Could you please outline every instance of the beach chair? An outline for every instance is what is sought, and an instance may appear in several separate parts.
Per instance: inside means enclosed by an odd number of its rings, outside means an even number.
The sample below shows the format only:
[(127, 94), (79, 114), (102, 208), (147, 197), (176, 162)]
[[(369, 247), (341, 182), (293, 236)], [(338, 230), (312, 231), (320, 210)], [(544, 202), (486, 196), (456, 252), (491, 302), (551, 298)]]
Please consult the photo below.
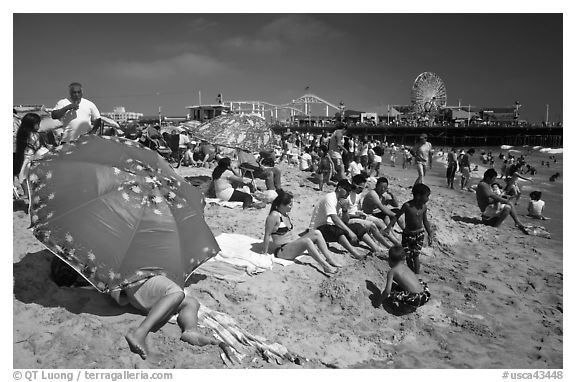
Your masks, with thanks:
[(251, 179), (252, 185), (255, 186), (255, 178), (254, 174), (258, 171), (262, 171), (260, 164), (257, 161), (255, 157), (252, 153), (243, 150), (237, 149), (237, 155), (239, 164), (239, 168), (241, 172), (242, 177), (247, 177), (248, 174)]

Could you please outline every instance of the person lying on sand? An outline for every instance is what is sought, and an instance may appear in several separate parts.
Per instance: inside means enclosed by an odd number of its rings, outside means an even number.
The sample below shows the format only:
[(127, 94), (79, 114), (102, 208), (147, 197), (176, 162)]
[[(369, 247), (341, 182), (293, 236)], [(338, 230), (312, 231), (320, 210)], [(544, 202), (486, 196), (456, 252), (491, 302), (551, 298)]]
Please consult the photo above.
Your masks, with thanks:
[(267, 255), (270, 245), (270, 239), (275, 248), (273, 252), (276, 257), (288, 260), (292, 260), (301, 255), (307, 250), (309, 255), (315, 259), (320, 264), (327, 275), (331, 275), (337, 273), (337, 269), (332, 267), (339, 267), (343, 266), (334, 260), (320, 231), (313, 229), (308, 231), (304, 236), (294, 239), (290, 233), (293, 229), (293, 226), (288, 215), (292, 208), (293, 204), (293, 195), (285, 191), (279, 190), (278, 195), (271, 204), (271, 208), (265, 224), (265, 230), (263, 246), (263, 253)]
[(382, 296), (383, 303), (389, 303), (398, 308), (403, 307), (417, 308), (422, 306), (430, 300), (431, 295), (427, 284), (416, 276), (412, 271), (404, 262), (406, 255), (403, 248), (399, 246), (393, 246), (389, 251), (388, 262), (391, 268), (388, 272), (386, 286)]
[(347, 210), (343, 209), (343, 204), (347, 204), (346, 200), (352, 188), (352, 186), (348, 180), (344, 179), (339, 181), (334, 192), (326, 193), (322, 197), (317, 203), (312, 213), (309, 229), (316, 229), (321, 232), (326, 242), (337, 242), (343, 246), (354, 258), (359, 259), (364, 257), (353, 247), (361, 241), (368, 245), (376, 255), (381, 256), (383, 251), (367, 233), (367, 230), (359, 224), (345, 224), (349, 219)]
[(178, 313), (177, 322), (182, 331), (181, 340), (195, 346), (204, 346), (209, 344), (227, 346), (216, 339), (201, 334), (197, 328), (199, 304), (197, 300), (190, 296), (186, 296), (182, 288), (165, 276), (157, 275), (127, 287), (119, 291), (112, 291), (111, 296), (121, 305), (129, 304), (148, 315), (137, 327), (129, 330), (125, 337), (131, 351), (139, 355), (142, 359), (146, 359), (149, 354), (146, 338), (150, 331), (157, 330), (167, 322), (174, 314)]
[[(519, 220), (515, 209), (510, 200), (495, 194), (492, 190), (491, 186), (495, 181), (497, 177), (497, 171), (491, 168), (485, 171), (482, 179), (477, 186), (476, 193), (477, 203), (482, 213), (482, 223), (495, 227), (499, 227), (506, 218), (510, 215), (518, 228), (525, 231), (525, 227)], [(501, 209), (496, 211), (492, 208), (487, 208), (496, 201), (500, 202), (502, 207)]]
[(416, 274), (420, 273), (420, 262), (419, 258), (424, 242), (425, 231), (428, 235), (428, 244), (432, 245), (434, 236), (427, 217), (427, 204), (431, 192), (429, 187), (422, 183), (417, 183), (412, 189), (413, 199), (403, 204), (401, 208), (391, 220), (385, 230), (388, 234), (398, 219), (404, 214), (406, 215), (405, 227), (402, 234), (402, 245), (408, 255), (407, 260), (408, 267)]

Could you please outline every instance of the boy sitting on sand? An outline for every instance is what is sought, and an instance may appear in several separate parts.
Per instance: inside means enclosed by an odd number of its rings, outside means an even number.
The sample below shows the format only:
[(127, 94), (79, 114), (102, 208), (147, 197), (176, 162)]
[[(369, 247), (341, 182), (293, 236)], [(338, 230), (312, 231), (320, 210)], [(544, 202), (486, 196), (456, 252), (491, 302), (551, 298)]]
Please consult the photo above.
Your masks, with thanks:
[(391, 268), (388, 272), (387, 277), (387, 281), (385, 289), (382, 295), (383, 303), (387, 302), (398, 308), (403, 307), (417, 308), (428, 302), (431, 296), (430, 292), (426, 283), (416, 277), (416, 276), (404, 263), (406, 256), (403, 248), (399, 246), (395, 246), (389, 249), (388, 262)]
[(384, 231), (384, 235), (388, 235), (400, 217), (406, 213), (405, 223), (405, 227), (402, 234), (402, 244), (407, 254), (407, 265), (416, 274), (420, 273), (420, 263), (419, 258), (424, 242), (425, 230), (428, 234), (428, 242), (431, 246), (433, 241), (433, 236), (427, 216), (427, 204), (431, 190), (425, 184), (417, 183), (412, 189), (413, 199), (403, 204), (401, 208), (391, 220)]

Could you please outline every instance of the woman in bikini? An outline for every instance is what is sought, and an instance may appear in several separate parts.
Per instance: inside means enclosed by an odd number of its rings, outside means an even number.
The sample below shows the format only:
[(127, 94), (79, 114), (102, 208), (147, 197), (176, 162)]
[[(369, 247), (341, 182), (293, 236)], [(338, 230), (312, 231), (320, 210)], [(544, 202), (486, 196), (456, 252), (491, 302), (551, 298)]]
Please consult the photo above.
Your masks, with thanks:
[(309, 255), (315, 259), (320, 264), (327, 275), (335, 274), (338, 270), (333, 267), (340, 267), (341, 265), (334, 261), (322, 235), (318, 230), (309, 230), (303, 237), (294, 238), (291, 233), (293, 226), (288, 215), (293, 205), (292, 201), (293, 197), (290, 193), (278, 189), (278, 195), (272, 203), (270, 212), (266, 220), (263, 248), (263, 253), (267, 254), (269, 250), (271, 240), (274, 256), (279, 258), (288, 260), (292, 260), (301, 255), (307, 250)]

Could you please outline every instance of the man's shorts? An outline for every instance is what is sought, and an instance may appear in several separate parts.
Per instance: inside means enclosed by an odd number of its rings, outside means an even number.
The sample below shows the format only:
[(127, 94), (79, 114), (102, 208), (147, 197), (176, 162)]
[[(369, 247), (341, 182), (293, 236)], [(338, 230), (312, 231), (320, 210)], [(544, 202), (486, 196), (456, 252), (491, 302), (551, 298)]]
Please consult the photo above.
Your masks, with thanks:
[(330, 151), (329, 150), (328, 155), (331, 159), (333, 162), (335, 167), (339, 167), (343, 165), (342, 157), (340, 153), (335, 151)]
[(482, 217), (482, 223), (486, 225), (494, 226), (500, 218), (506, 209), (507, 204), (499, 203), (498, 207), (494, 206), (494, 204), (488, 205), (482, 214), (481, 219)]
[(464, 167), (461, 169), (462, 177), (463, 178), (467, 179), (470, 178), (470, 168), (468, 167)]
[[(333, 224), (326, 224), (316, 228), (322, 235), (326, 242), (338, 242), (340, 237), (343, 236), (347, 237), (346, 231), (337, 226)], [(365, 229), (361, 224), (353, 223), (348, 226), (353, 233), (357, 236), (359, 240), (367, 233), (367, 229)]]
[(130, 304), (140, 310), (147, 312), (163, 297), (173, 293), (182, 292), (183, 294), (183, 289), (167, 277), (159, 275), (148, 279), (143, 282), (127, 288), (125, 290), (126, 295)]

